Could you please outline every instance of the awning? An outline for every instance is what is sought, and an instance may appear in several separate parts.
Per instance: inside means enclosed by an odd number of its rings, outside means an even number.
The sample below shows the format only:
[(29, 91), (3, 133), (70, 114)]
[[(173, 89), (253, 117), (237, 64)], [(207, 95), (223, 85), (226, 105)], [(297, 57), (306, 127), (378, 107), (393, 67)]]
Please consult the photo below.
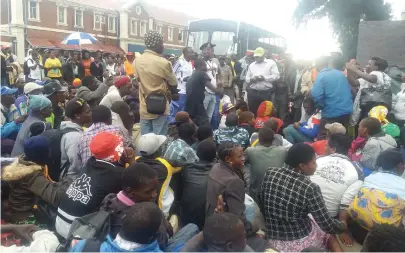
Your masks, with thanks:
[(55, 45), (50, 41), (46, 39), (38, 38), (28, 38), (27, 40), (30, 45), (35, 48), (55, 48)]
[(163, 54), (165, 55), (169, 55), (174, 54), (176, 56), (180, 56), (182, 54), (182, 50), (178, 49), (175, 49), (165, 48)]

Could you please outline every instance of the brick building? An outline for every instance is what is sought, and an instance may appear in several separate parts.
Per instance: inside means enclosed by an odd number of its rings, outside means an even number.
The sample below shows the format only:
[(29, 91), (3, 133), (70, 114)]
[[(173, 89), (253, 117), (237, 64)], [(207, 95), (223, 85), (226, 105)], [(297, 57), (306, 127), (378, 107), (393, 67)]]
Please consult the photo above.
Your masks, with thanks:
[(0, 39), (2, 44), (11, 44), (21, 63), (29, 47), (75, 49), (80, 47), (60, 45), (63, 38), (73, 32), (84, 32), (94, 35), (100, 42), (94, 45), (81, 45), (82, 49), (110, 51), (115, 52), (121, 51), (144, 52), (143, 37), (148, 30), (157, 30), (163, 34), (165, 42), (166, 54), (174, 53), (178, 54), (185, 45), (188, 22), (194, 19), (186, 15), (147, 4), (143, 1), (128, 0), (8, 0), (1, 0)]

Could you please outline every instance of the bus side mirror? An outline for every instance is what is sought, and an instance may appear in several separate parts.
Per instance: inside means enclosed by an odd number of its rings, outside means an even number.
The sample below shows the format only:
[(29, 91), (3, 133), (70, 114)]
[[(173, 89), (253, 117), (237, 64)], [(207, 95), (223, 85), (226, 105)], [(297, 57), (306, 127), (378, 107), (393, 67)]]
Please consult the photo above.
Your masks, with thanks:
[(234, 44), (237, 43), (237, 37), (235, 36), (233, 36), (233, 42)]

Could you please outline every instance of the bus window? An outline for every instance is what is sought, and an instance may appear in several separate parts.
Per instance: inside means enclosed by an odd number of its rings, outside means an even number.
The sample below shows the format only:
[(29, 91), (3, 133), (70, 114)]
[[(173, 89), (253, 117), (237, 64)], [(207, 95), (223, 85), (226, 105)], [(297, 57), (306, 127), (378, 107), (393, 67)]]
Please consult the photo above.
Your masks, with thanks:
[(233, 38), (236, 34), (233, 32), (225, 32), (215, 31), (213, 33), (211, 42), (217, 46), (214, 49), (215, 54), (218, 55), (226, 55), (234, 52), (234, 47)]
[(207, 32), (190, 32), (188, 38), (188, 47), (192, 48), (194, 52), (199, 52), (200, 50), (201, 45), (202, 45), (207, 42), (208, 42), (209, 33)]

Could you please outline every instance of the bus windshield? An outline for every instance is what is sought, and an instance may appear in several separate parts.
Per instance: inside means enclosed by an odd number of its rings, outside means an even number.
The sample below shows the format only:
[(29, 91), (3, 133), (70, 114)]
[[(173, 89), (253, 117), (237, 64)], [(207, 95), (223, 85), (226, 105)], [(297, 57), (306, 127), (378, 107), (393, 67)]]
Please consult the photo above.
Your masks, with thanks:
[(212, 37), (212, 44), (215, 44), (216, 46), (214, 49), (215, 54), (218, 55), (228, 55), (233, 53), (233, 47), (234, 43), (233, 42), (233, 38), (236, 34), (232, 32), (228, 32), (214, 31)]
[(189, 35), (188, 43), (188, 47), (192, 48), (193, 51), (198, 53), (200, 51), (200, 47), (205, 43), (208, 42), (209, 34), (208, 32), (204, 31), (200, 32), (191, 32)]

